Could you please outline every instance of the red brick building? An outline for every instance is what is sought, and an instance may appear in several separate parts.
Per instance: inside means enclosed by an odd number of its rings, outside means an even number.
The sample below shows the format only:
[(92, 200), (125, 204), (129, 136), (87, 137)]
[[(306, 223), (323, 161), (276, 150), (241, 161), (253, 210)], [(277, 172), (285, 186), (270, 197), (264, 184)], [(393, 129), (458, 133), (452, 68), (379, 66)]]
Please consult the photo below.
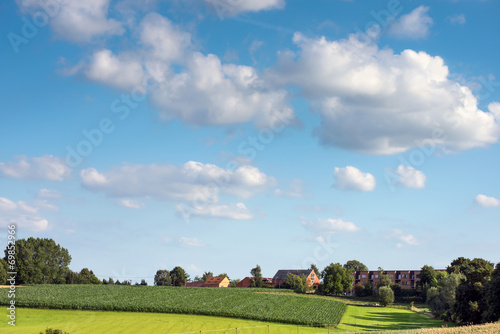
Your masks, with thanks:
[[(244, 279), (239, 282), (236, 286), (237, 287), (243, 287), (247, 288), (251, 286), (251, 282), (254, 277), (245, 277)], [(269, 286), (273, 285), (272, 278), (262, 278), (264, 286), (265, 285), (269, 285)]]
[[(393, 284), (395, 283), (400, 284), (402, 289), (416, 289), (416, 283), (420, 280), (417, 276), (420, 272), (420, 270), (389, 270), (384, 272), (384, 274), (387, 274), (391, 280)], [(362, 283), (371, 282), (375, 288), (380, 279), (378, 271), (357, 271), (353, 273), (355, 281), (354, 279), (353, 287), (358, 283)], [(443, 270), (435, 270), (438, 271), (445, 271)]]

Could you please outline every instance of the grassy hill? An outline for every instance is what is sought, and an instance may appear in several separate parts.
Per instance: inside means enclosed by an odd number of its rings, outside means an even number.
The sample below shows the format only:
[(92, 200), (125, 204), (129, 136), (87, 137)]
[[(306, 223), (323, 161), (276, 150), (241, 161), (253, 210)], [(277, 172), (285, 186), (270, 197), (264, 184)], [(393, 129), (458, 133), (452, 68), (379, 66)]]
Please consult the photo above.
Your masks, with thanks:
[[(347, 304), (337, 301), (319, 298), (305, 298), (298, 295), (285, 295), (265, 293), (267, 289), (231, 289), (134, 286), (90, 285), (40, 285), (36, 286), (28, 286), (16, 289), (16, 307), (62, 309), (120, 311), (189, 314), (216, 316), (305, 325), (338, 325)], [(9, 301), (6, 294), (1, 294), (0, 299), (0, 304), (7, 305)]]

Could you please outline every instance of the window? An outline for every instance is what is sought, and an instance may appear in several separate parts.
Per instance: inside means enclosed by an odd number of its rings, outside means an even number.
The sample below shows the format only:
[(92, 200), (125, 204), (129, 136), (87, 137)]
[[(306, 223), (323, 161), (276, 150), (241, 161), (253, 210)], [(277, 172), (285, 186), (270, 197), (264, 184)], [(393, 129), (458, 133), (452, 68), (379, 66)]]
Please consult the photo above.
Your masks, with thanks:
[(376, 273), (375, 278), (379, 278), (379, 275), (377, 274)]
[(408, 278), (408, 276), (409, 275), (405, 274), (404, 273), (403, 278)]
[(362, 275), (362, 278), (366, 278), (368, 276), (366, 275)]
[(370, 277), (370, 279), (373, 279), (373, 275), (374, 277), (373, 273)]
[(401, 275), (398, 275), (398, 279), (401, 279)]
[(393, 277), (393, 275), (388, 275), (391, 280)]

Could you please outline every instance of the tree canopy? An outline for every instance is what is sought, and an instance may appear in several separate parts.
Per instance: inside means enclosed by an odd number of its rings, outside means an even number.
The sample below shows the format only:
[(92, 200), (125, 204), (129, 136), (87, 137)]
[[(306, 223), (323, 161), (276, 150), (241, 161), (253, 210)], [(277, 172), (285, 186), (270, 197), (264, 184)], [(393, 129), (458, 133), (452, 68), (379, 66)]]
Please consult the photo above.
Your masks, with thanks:
[(154, 280), (154, 285), (159, 286), (168, 286), (172, 285), (172, 280), (170, 274), (171, 273), (167, 270), (158, 270), (155, 275)]
[[(71, 257), (68, 250), (55, 243), (55, 240), (44, 238), (35, 238), (31, 237), (27, 239), (20, 239), (15, 242), (15, 246), (16, 250), (14, 255), (17, 274), (16, 284), (58, 284), (65, 283), (67, 275), (70, 271), (68, 267), (71, 261)], [(9, 252), (8, 247), (5, 250), (5, 259), (8, 258)]]
[(254, 280), (252, 280), (251, 286), (256, 287), (262, 287), (263, 285), (263, 281), (261, 271), (261, 267), (258, 265), (256, 265), (256, 267), (251, 269), (250, 273), (254, 278)]
[(332, 263), (323, 270), (321, 275), (323, 280), (322, 291), (327, 294), (339, 294), (343, 293), (351, 288), (354, 281), (354, 278), (351, 272), (345, 268), (339, 263)]
[(360, 262), (356, 260), (348, 260), (345, 265), (344, 263), (344, 268), (345, 268), (352, 271), (352, 272), (359, 271), (368, 271), (368, 270), (367, 266)]

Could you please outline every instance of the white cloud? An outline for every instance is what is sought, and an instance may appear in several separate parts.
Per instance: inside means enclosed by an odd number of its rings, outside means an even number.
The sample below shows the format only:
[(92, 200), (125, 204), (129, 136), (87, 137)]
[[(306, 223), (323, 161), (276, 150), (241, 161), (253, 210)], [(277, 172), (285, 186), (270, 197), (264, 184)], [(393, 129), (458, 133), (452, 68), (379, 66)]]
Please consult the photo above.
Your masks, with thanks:
[(420, 189), (425, 188), (426, 178), (425, 174), (421, 171), (417, 170), (410, 166), (399, 165), (396, 170), (389, 170), (389, 172), (395, 174), (397, 179), (396, 183), (404, 187), (411, 188)]
[(145, 204), (141, 202), (129, 199), (120, 199), (118, 202), (119, 205), (123, 207), (135, 209), (140, 209), (145, 208)]
[(242, 203), (231, 203), (229, 204), (209, 204), (197, 205), (193, 207), (189, 207), (184, 205), (176, 205), (176, 211), (186, 219), (192, 216), (204, 217), (213, 218), (223, 219), (240, 220), (249, 220), (254, 218), (254, 216), (248, 208)]
[(178, 241), (180, 246), (183, 247), (189, 248), (198, 247), (202, 247), (206, 245), (205, 243), (197, 238), (181, 237)]
[(372, 174), (368, 173), (363, 173), (358, 169), (352, 166), (347, 166), (343, 168), (336, 167), (333, 174), (336, 181), (334, 187), (340, 190), (350, 190), (361, 191), (365, 192), (374, 190), (376, 186), (376, 182), (375, 178)]
[(275, 189), (274, 193), (276, 196), (283, 197), (302, 198), (306, 196), (305, 194), (304, 185), (304, 181), (303, 181), (299, 179), (295, 179), (291, 182), (289, 190)]
[(35, 13), (43, 13), (48, 15), (50, 24), (56, 35), (62, 39), (73, 41), (83, 41), (88, 42), (97, 36), (104, 35), (120, 35), (124, 33), (124, 29), (121, 23), (113, 19), (108, 18), (110, 0), (60, 1), (26, 0), (17, 0), (19, 8), (24, 12)]
[(149, 60), (159, 60), (168, 63), (180, 62), (182, 63), (187, 51), (191, 48), (191, 35), (173, 24), (170, 20), (156, 13), (150, 13), (142, 20), (141, 24), (140, 41), (146, 48), (142, 51)]
[(85, 68), (85, 75), (91, 80), (125, 90), (141, 85), (144, 77), (144, 72), (141, 63), (135, 59), (135, 57), (131, 55), (121, 55), (117, 56), (113, 54), (111, 50), (105, 49), (94, 53), (90, 62)]
[(454, 24), (458, 24), (462, 25), (466, 23), (466, 18), (464, 14), (456, 14), (458, 15), (451, 16), (449, 19), (450, 23)]
[(355, 232), (361, 229), (354, 224), (355, 223), (350, 222), (346, 222), (341, 219), (330, 219), (332, 218), (324, 219), (319, 219), (311, 220), (301, 217), (302, 225), (308, 229), (316, 233), (321, 234), (330, 234), (338, 232)]
[(40, 198), (61, 198), (62, 196), (58, 191), (46, 189), (40, 189), (37, 194), (37, 197)]
[(301, 50), (298, 57), (289, 51), (281, 53), (276, 67), (269, 75), (279, 84), (300, 86), (303, 95), (311, 101), (311, 108), (321, 115), (321, 125), (313, 131), (323, 145), (334, 146), (366, 154), (398, 154), (422, 145), (448, 151), (455, 151), (484, 146), (497, 142), (500, 135), (500, 107), (490, 104), (488, 113), (477, 108), (478, 101), (469, 88), (449, 79), (449, 71), (442, 58), (425, 53), (406, 50), (396, 55), (391, 49), (380, 49), (370, 41), (362, 41), (358, 35), (352, 35), (347, 39), (336, 41), (328, 41), (324, 38), (310, 39), (296, 32), (294, 42)]
[(476, 203), (481, 206), (486, 207), (499, 207), (500, 205), (500, 200), (494, 197), (490, 197), (482, 194), (480, 194), (475, 197), (475, 199)]
[(71, 177), (71, 169), (65, 163), (64, 159), (50, 155), (45, 155), (38, 157), (29, 158), (25, 156), (21, 155), (15, 157), (16, 161), (12, 162), (5, 162), (7, 163), (0, 162), (0, 177), (23, 179), (46, 180), (61, 181), (70, 177)]
[(427, 37), (429, 33), (429, 29), (433, 22), (432, 18), (427, 14), (430, 7), (423, 6), (419, 6), (410, 13), (402, 16), (391, 24), (390, 31), (391, 34), (397, 37), (404, 38), (418, 39)]
[(398, 229), (394, 229), (390, 234), (390, 238), (396, 239), (400, 241), (397, 245), (398, 248), (402, 248), (403, 244), (412, 245), (418, 245), (419, 243), (416, 237), (415, 237), (411, 234), (406, 234), (402, 231)]
[(213, 6), (216, 11), (221, 17), (228, 16), (233, 16), (245, 12), (256, 12), (264, 10), (280, 9), (284, 8), (285, 4), (285, 0), (228, 0), (203, 0), (208, 4)]
[(218, 202), (219, 192), (228, 195), (232, 195), (243, 198), (247, 198), (276, 185), (276, 180), (261, 172), (258, 168), (251, 166), (241, 166), (233, 170), (222, 168), (212, 164), (203, 164), (199, 162), (190, 161), (181, 166), (159, 164), (145, 165), (128, 165), (116, 167), (109, 171), (102, 173), (93, 168), (84, 169), (80, 173), (83, 186), (92, 191), (103, 192), (110, 197), (151, 197), (159, 199), (165, 199), (187, 201)]
[(188, 57), (186, 71), (166, 76), (157, 89), (153, 90), (151, 94), (153, 103), (160, 109), (160, 116), (164, 119), (180, 118), (186, 123), (196, 125), (226, 125), (253, 122), (259, 127), (264, 127), (274, 123), (294, 119), (294, 113), (288, 102), (288, 93), (282, 89), (274, 89), (268, 86), (253, 67), (230, 64), (222, 64), (220, 59), (213, 54), (205, 55), (195, 51)]
[(57, 211), (58, 207), (49, 203), (46, 201), (41, 201), (27, 202), (21, 201), (15, 202), (6, 198), (0, 197), (0, 225), (5, 226), (11, 224), (17, 224), (19, 228), (26, 229), (32, 231), (42, 231), (50, 228), (48, 220), (42, 217), (40, 211)]

